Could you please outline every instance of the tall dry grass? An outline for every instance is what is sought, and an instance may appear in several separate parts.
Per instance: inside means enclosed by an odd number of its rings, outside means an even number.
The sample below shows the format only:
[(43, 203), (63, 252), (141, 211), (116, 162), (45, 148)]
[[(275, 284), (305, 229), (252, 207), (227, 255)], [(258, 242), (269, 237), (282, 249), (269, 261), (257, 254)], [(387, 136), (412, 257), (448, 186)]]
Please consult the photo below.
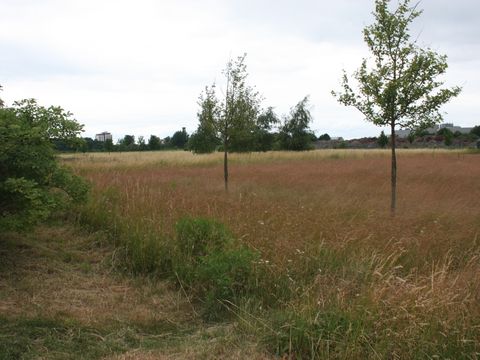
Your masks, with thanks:
[(107, 154), (70, 156), (63, 159), (94, 183), (96, 201), (89, 210), (114, 214), (121, 221), (121, 229), (135, 234), (135, 241), (145, 241), (147, 247), (174, 238), (174, 224), (183, 216), (199, 216), (217, 219), (227, 225), (241, 242), (260, 252), (263, 271), (269, 275), (262, 286), (266, 297), (278, 287), (289, 293), (276, 308), (267, 310), (269, 316), (256, 314), (253, 304), (238, 307), (237, 313), (251, 331), (257, 331), (271, 350), (280, 354), (291, 353), (299, 357), (341, 358), (426, 358), (439, 357), (478, 358), (480, 338), (480, 213), (478, 206), (480, 195), (480, 164), (478, 155), (461, 152), (435, 151), (400, 151), (398, 161), (398, 211), (395, 219), (389, 215), (389, 151), (363, 151), (333, 150), (301, 153), (275, 153), (232, 155), (230, 192), (226, 194), (223, 189), (220, 154), (196, 156), (184, 152)]

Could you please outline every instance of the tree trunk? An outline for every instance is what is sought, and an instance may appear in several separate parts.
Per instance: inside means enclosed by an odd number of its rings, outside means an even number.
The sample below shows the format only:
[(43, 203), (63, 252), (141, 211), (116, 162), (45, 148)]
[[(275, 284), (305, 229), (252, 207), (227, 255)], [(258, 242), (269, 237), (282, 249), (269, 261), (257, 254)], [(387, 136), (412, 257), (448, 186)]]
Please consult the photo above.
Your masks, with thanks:
[(228, 192), (228, 156), (227, 145), (228, 144), (224, 143), (224, 177), (225, 191)]
[(397, 173), (396, 150), (396, 144), (395, 125), (392, 120), (391, 127), (391, 152), (392, 150), (391, 159), (391, 215), (395, 217), (396, 207), (396, 191)]

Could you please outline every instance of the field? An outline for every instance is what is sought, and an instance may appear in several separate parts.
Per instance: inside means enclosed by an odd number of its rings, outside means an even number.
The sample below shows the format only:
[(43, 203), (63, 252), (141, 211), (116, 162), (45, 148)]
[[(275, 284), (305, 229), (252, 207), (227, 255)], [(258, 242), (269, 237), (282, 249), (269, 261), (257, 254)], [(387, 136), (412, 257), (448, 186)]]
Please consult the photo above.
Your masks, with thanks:
[[(327, 150), (297, 153), (235, 154), (231, 156), (229, 193), (224, 191), (221, 154), (195, 155), (185, 152), (161, 152), (64, 155), (62, 161), (93, 183), (92, 199), (74, 219), (82, 228), (104, 234), (118, 251), (113, 265), (131, 276), (152, 279), (166, 279), (183, 297), (182, 304), (204, 324), (234, 324), (235, 334), (252, 339), (256, 354), (297, 358), (419, 358), (454, 358), (477, 359), (480, 355), (480, 210), (480, 163), (478, 154), (461, 151), (400, 151), (398, 158), (398, 211), (394, 218), (389, 213), (390, 180), (389, 173), (390, 155), (388, 151)], [(180, 252), (178, 243), (186, 230), (196, 232), (197, 224), (214, 233), (219, 226), (235, 239), (225, 256), (215, 251), (217, 263), (206, 256), (198, 261)], [(238, 357), (250, 358), (253, 353), (239, 353)], [(189, 271), (197, 269), (201, 275)]]

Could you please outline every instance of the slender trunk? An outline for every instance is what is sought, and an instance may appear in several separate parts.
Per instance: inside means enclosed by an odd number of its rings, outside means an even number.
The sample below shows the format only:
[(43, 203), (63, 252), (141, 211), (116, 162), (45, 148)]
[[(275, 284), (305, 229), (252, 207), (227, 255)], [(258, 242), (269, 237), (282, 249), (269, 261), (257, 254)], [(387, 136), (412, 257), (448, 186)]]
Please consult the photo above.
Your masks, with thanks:
[(392, 153), (391, 158), (391, 215), (395, 217), (396, 207), (396, 191), (397, 173), (396, 150), (396, 144), (395, 125), (392, 120), (391, 127), (391, 149)]
[(228, 144), (224, 143), (224, 175), (225, 191), (228, 192), (228, 152), (227, 145)]
[(225, 106), (225, 114), (223, 134), (224, 159), (224, 180), (225, 190), (228, 194), (228, 137), (229, 125), (230, 117), (229, 119), (230, 114), (229, 101), (230, 101), (229, 97), (230, 77), (230, 69), (227, 72), (227, 83), (226, 87)]

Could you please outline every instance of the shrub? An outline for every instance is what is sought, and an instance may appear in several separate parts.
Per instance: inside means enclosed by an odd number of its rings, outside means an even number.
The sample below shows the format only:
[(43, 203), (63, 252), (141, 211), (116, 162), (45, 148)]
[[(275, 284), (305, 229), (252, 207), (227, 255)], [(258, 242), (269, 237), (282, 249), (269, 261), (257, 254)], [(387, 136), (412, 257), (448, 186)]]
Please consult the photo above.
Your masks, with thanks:
[(70, 113), (64, 113), (61, 108), (47, 108), (39, 107), (34, 101), (30, 100), (16, 104), (15, 108), (0, 109), (0, 211), (1, 217), (0, 224), (2, 230), (16, 230), (27, 229), (36, 223), (46, 219), (54, 210), (62, 210), (70, 203), (85, 200), (88, 190), (86, 182), (58, 164), (52, 145), (52, 136), (65, 136), (73, 141), (81, 127), (76, 121), (69, 119)]
[(224, 225), (216, 221), (202, 218), (183, 218), (176, 223), (176, 247), (173, 257), (173, 269), (178, 280), (190, 290), (195, 298), (204, 304), (204, 317), (210, 320), (217, 320), (229, 313), (228, 312), (225, 302), (237, 303), (244, 296), (248, 296), (252, 289), (251, 284), (254, 277), (254, 270), (253, 263), (258, 257), (256, 253), (249, 249), (236, 243), (232, 235)]

